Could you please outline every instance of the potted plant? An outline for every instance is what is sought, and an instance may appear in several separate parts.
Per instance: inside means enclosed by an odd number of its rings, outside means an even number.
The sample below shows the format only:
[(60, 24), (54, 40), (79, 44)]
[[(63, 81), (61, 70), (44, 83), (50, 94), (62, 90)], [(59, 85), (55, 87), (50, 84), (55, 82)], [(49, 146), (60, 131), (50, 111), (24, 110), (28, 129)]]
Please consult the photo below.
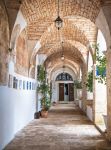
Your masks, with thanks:
[(48, 111), (51, 105), (51, 103), (49, 97), (45, 96), (47, 97), (43, 97), (41, 100), (41, 107), (42, 105), (41, 115), (42, 117), (47, 118), (48, 114)]
[(87, 93), (87, 98), (88, 100), (92, 100), (93, 98), (93, 70), (92, 70), (88, 72), (87, 83), (86, 84), (88, 92)]
[(39, 81), (38, 88), (38, 92), (40, 92), (42, 96), (41, 99), (41, 108), (42, 108), (41, 112), (41, 116), (46, 118), (48, 114), (48, 111), (51, 105), (50, 96), (50, 88), (48, 84), (46, 82), (46, 76), (45, 69), (43, 65), (41, 65), (39, 66), (38, 81)]
[(95, 62), (96, 62), (96, 79), (97, 79), (99, 83), (103, 83), (106, 84), (106, 56), (104, 55), (100, 55), (99, 52), (99, 44), (94, 45), (93, 46), (95, 49), (95, 53), (93, 57)]

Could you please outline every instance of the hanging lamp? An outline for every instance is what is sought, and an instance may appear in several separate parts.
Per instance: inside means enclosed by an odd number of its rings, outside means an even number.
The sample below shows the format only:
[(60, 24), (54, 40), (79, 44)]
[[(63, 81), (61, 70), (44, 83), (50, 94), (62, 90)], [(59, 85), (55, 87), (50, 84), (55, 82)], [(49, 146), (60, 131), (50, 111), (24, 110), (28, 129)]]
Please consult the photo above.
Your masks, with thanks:
[(59, 12), (59, 0), (58, 1), (58, 10), (57, 14), (58, 16), (55, 21), (55, 27), (59, 30), (63, 25), (63, 21), (60, 17)]

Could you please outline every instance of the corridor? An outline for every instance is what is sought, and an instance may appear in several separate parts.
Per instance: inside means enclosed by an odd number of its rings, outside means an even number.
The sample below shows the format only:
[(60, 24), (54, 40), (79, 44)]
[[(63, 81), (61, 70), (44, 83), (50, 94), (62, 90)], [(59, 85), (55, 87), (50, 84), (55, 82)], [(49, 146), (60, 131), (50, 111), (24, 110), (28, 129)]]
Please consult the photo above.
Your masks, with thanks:
[(97, 143), (103, 140), (103, 138), (96, 128), (95, 127), (82, 112), (79, 108), (72, 103), (68, 103), (70, 104), (57, 104), (56, 106), (52, 106), (49, 113), (48, 118), (44, 119), (45, 118), (39, 118), (41, 119), (34, 120), (27, 126), (15, 136), (15, 139), (4, 149), (7, 150), (93, 150), (97, 149), (95, 147)]

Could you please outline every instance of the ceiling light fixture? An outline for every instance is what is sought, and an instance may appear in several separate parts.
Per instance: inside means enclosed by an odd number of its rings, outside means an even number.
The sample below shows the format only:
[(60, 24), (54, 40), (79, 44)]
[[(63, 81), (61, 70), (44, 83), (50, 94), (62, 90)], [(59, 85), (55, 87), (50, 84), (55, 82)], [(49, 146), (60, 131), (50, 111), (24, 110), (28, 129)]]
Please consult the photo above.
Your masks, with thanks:
[(57, 14), (58, 16), (55, 21), (55, 25), (58, 30), (63, 26), (63, 21), (60, 17), (59, 12), (59, 0), (58, 1), (58, 10)]

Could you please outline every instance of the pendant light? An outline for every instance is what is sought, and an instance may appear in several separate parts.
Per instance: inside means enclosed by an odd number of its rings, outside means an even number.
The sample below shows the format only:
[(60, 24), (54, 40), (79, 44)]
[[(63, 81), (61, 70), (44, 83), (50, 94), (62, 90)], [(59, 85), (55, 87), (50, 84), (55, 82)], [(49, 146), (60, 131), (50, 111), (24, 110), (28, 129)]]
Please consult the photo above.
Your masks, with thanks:
[(58, 30), (63, 26), (63, 21), (60, 17), (59, 12), (59, 0), (58, 1), (58, 13), (57, 14), (58, 16), (55, 21), (55, 25)]

